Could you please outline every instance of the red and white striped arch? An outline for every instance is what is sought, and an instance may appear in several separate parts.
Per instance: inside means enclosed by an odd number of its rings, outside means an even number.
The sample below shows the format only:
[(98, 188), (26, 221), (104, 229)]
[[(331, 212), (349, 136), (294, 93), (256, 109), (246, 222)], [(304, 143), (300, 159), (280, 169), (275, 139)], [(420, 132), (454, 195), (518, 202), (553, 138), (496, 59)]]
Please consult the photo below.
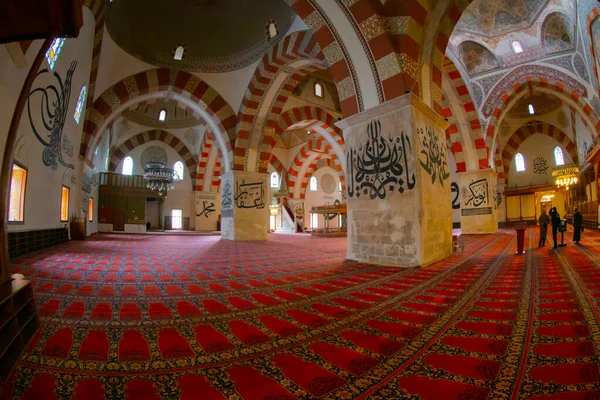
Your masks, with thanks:
[(163, 130), (157, 129), (140, 133), (128, 139), (116, 148), (111, 150), (111, 157), (109, 167), (109, 172), (115, 172), (118, 166), (128, 153), (140, 146), (153, 141), (158, 141), (169, 146), (179, 154), (187, 168), (190, 177), (193, 191), (196, 185), (197, 169), (198, 160), (186, 145), (178, 138), (172, 134)]

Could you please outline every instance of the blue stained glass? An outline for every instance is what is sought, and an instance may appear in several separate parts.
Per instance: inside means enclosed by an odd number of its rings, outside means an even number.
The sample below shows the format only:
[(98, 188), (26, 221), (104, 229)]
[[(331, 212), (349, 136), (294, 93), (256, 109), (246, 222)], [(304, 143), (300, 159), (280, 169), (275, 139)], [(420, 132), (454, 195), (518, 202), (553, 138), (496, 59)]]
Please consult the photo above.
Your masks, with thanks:
[(78, 124), (80, 121), (81, 115), (83, 111), (83, 107), (85, 103), (86, 98), (87, 90), (86, 86), (84, 85), (81, 90), (79, 96), (76, 106), (74, 117), (75, 120)]
[(50, 69), (54, 69), (54, 65), (57, 60), (61, 50), (64, 44), (65, 40), (64, 38), (55, 38), (46, 54), (46, 56)]

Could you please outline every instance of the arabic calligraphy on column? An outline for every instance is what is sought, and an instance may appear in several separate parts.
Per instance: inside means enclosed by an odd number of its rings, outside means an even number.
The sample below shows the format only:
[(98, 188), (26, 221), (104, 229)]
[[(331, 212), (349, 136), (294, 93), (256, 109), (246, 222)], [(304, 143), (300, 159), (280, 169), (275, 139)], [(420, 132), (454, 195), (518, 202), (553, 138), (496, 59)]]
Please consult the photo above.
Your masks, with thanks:
[(422, 148), (421, 153), (424, 157), (419, 160), (421, 167), (432, 177), (432, 184), (435, 184), (436, 180), (437, 180), (443, 188), (444, 184), (444, 181), (448, 179), (450, 175), (448, 171), (447, 154), (444, 143), (440, 143), (439, 137), (431, 127), (427, 127), (426, 131), (422, 128), (417, 130)]
[(495, 201), (496, 199), (495, 205), (495, 209), (498, 209), (502, 202), (502, 194), (501, 192), (497, 190), (496, 192), (496, 196)]
[(408, 154), (410, 154), (411, 145), (410, 140), (403, 132), (396, 138), (384, 138), (381, 134), (381, 123), (377, 120), (372, 120), (367, 127), (368, 141), (357, 149), (349, 148), (347, 155), (348, 175), (349, 175), (348, 196), (358, 198), (362, 195), (367, 195), (372, 199), (385, 199), (388, 191), (392, 192), (397, 191), (404, 194), (405, 188), (412, 190), (416, 185), (415, 175), (409, 171), (408, 160)]
[(463, 190), (465, 200), (465, 205), (471, 205), (475, 207), (478, 207), (484, 204), (488, 205), (489, 199), (489, 190), (488, 183), (486, 179), (480, 179), (472, 182), (468, 187), (468, 191), (464, 189)]
[(212, 213), (216, 211), (214, 208), (215, 204), (211, 202), (203, 201), (203, 209), (200, 213), (196, 213), (196, 216), (199, 217), (203, 215), (207, 218), (209, 217), (210, 213)]
[(235, 201), (237, 208), (246, 209), (262, 209), (265, 207), (264, 200), (264, 191), (263, 182), (259, 182), (245, 183), (245, 179), (240, 182), (237, 182), (236, 187)]
[[(44, 165), (56, 170), (59, 164), (67, 168), (74, 169), (74, 165), (65, 162), (63, 155), (63, 148), (62, 144), (63, 136), (63, 128), (67, 117), (73, 76), (77, 65), (77, 61), (72, 61), (64, 82), (56, 71), (51, 74), (47, 68), (40, 70), (36, 76), (36, 79), (41, 76), (51, 75), (56, 81), (56, 84), (50, 84), (44, 87), (38, 87), (34, 89), (29, 93), (27, 101), (27, 108), (30, 125), (38, 141), (45, 147), (42, 153), (42, 158)], [(32, 114), (32, 102), (37, 99), (39, 100), (39, 107), (42, 129), (38, 130)], [(37, 94), (42, 94), (40, 98)]]
[(460, 192), (458, 184), (456, 182), (452, 182), (451, 185), (451, 192), (455, 194), (454, 195), (452, 202), (452, 209), (460, 209), (460, 202), (459, 200)]
[(230, 180), (226, 180), (223, 187), (222, 198), (222, 209), (224, 210), (228, 210), (232, 209), (233, 200), (232, 199), (233, 194), (232, 191), (231, 184)]

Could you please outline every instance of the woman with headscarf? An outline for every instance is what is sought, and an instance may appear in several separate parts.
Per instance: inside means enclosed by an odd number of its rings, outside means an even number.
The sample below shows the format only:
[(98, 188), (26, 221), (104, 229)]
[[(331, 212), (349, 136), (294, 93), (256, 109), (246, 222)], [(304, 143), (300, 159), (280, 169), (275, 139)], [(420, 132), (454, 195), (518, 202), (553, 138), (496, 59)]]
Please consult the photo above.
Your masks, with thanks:
[(581, 238), (581, 231), (583, 231), (583, 223), (582, 214), (577, 210), (579, 209), (575, 208), (573, 216), (573, 224), (574, 228), (573, 241), (577, 244), (578, 244)]
[(542, 211), (538, 221), (540, 228), (539, 227), (540, 232), (539, 247), (541, 247), (545, 246), (545, 243), (547, 235), (547, 228), (550, 223), (551, 223), (550, 219), (546, 213), (546, 209), (542, 209)]

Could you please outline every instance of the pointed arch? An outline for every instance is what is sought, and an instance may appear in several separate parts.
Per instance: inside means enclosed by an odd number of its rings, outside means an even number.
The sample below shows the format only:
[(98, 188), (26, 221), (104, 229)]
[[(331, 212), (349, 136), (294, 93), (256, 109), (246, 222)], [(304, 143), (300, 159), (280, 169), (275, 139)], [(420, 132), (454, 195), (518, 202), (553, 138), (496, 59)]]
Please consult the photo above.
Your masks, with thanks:
[[(260, 62), (246, 91), (238, 114), (237, 133), (235, 148), (234, 169), (239, 170), (253, 170), (265, 172), (270, 156), (261, 157), (270, 143), (269, 137), (265, 137), (265, 123), (270, 114), (280, 114), (290, 94), (297, 85), (307, 74), (328, 67), (325, 58), (317, 42), (308, 31), (300, 31), (290, 35), (280, 42), (273, 46)], [(251, 159), (252, 154), (256, 152), (256, 160)]]
[(529, 137), (538, 133), (548, 136), (556, 140), (566, 151), (575, 164), (579, 162), (576, 144), (570, 138), (567, 134), (557, 127), (548, 123), (540, 121), (535, 121), (525, 126), (523, 126), (513, 133), (504, 146), (501, 153), (502, 157), (503, 168), (506, 178), (512, 165), (512, 161), (515, 156), (520, 145)]
[(166, 144), (179, 154), (188, 170), (192, 184), (192, 190), (194, 190), (196, 183), (196, 174), (198, 161), (194, 155), (186, 145), (178, 138), (172, 134), (163, 130), (157, 129), (140, 133), (128, 139), (120, 145), (110, 151), (111, 156), (109, 166), (109, 172), (115, 172), (118, 166), (126, 155), (134, 149), (145, 144), (153, 141), (157, 141)]
[(231, 171), (233, 157), (230, 139), (235, 133), (236, 116), (230, 106), (217, 92), (199, 78), (186, 72), (161, 68), (149, 70), (127, 77), (106, 90), (93, 104), (88, 110), (84, 126), (80, 154), (89, 158), (100, 139), (100, 136), (121, 112), (135, 104), (154, 98), (162, 98), (169, 93), (198, 117), (203, 119), (214, 132), (219, 132), (216, 136), (218, 145), (226, 158), (225, 169)]
[(485, 148), (489, 157), (490, 150), (497, 143), (498, 129), (506, 114), (517, 101), (529, 93), (549, 93), (560, 99), (579, 114), (586, 126), (591, 127), (590, 131), (596, 138), (600, 133), (600, 120), (586, 100), (587, 90), (579, 81), (553, 68), (536, 65), (530, 65), (517, 68), (498, 83), (490, 93), (482, 108), (483, 114), (490, 117), (487, 123), (485, 142)]

